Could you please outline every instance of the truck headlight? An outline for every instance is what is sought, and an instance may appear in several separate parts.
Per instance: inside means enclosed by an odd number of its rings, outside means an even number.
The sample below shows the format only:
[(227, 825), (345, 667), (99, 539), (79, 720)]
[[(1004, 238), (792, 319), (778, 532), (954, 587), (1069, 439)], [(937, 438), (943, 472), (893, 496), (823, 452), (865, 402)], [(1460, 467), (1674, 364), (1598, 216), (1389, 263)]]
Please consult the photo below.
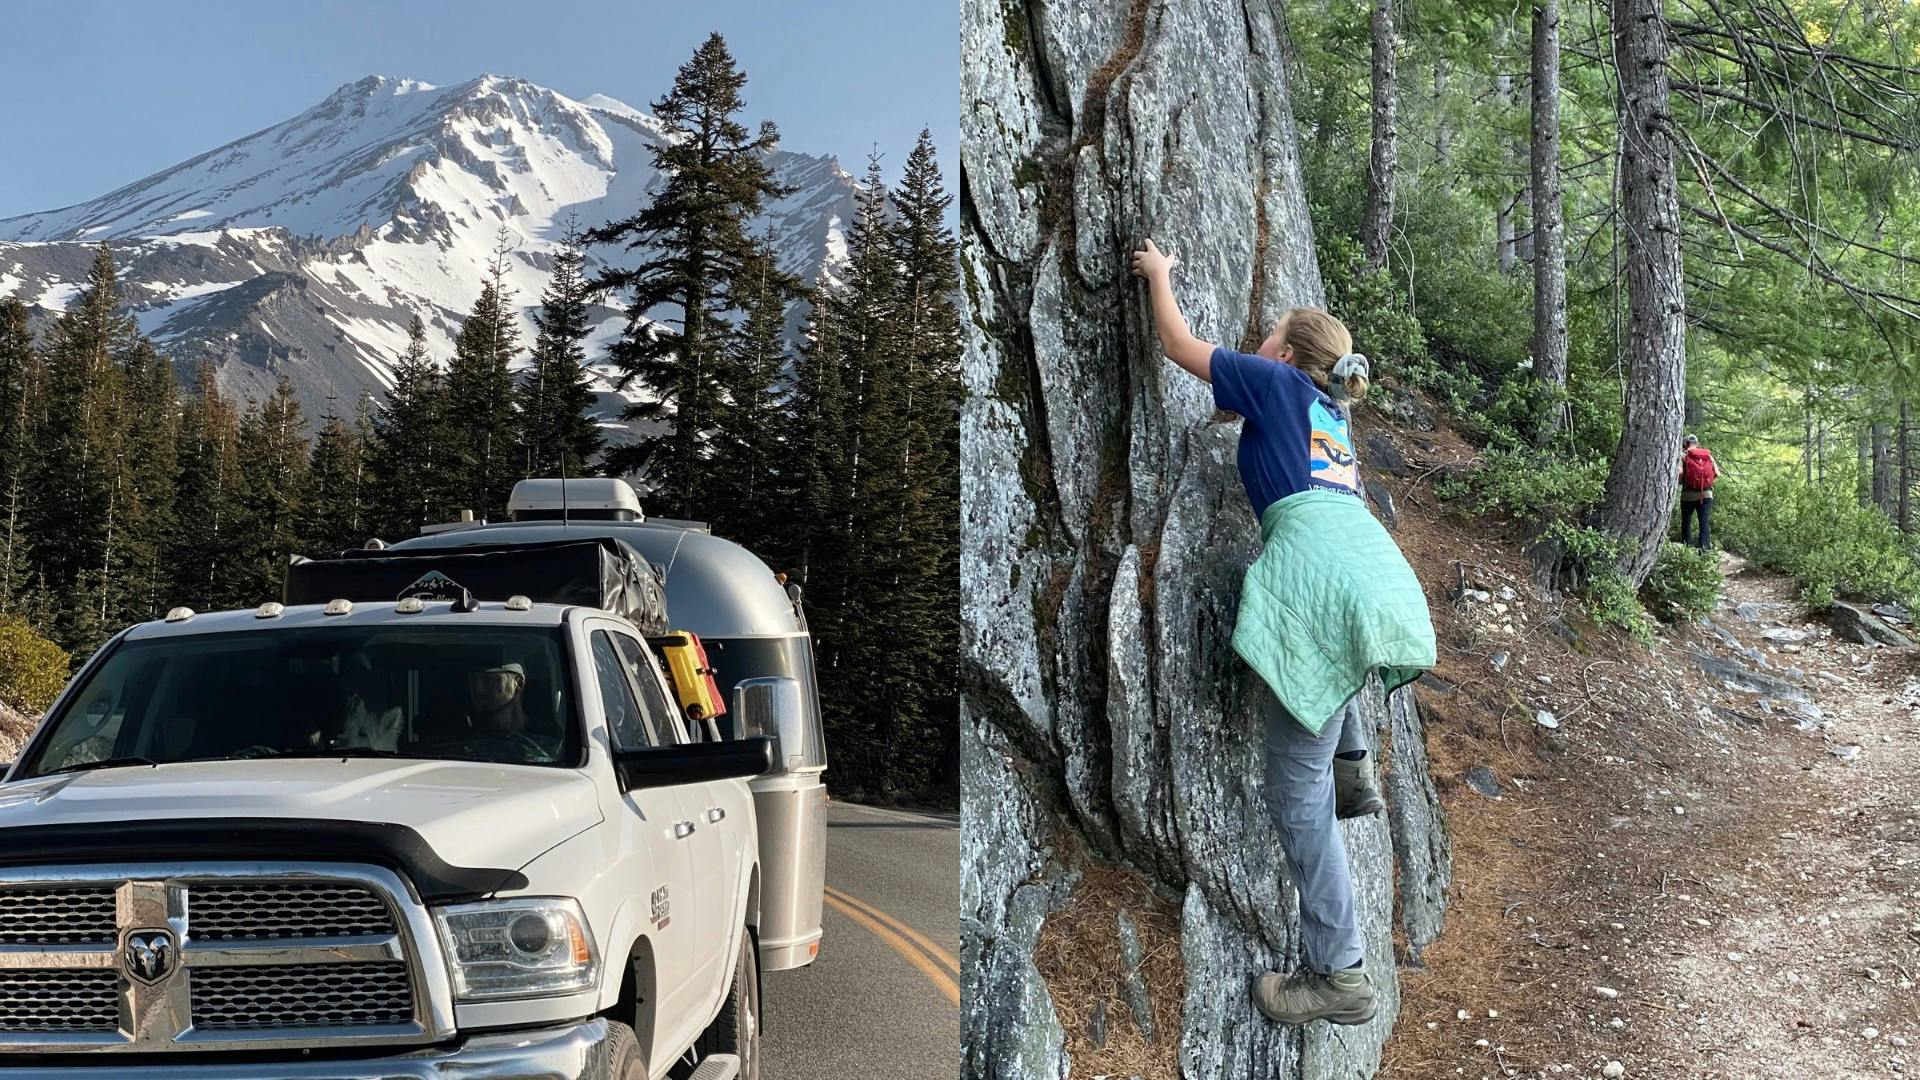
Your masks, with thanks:
[(449, 963), (456, 999), (469, 1002), (575, 993), (597, 986), (597, 950), (578, 901), (570, 898), (513, 898), (434, 908), (434, 915)]

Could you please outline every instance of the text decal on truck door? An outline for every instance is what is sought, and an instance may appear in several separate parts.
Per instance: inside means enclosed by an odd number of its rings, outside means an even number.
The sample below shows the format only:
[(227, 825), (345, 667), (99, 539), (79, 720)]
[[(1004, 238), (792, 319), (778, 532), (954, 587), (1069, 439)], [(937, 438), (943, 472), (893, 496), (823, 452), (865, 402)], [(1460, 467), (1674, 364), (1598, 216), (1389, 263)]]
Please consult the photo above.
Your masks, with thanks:
[(664, 929), (670, 922), (670, 908), (668, 887), (662, 886), (651, 893), (651, 919), (656, 930)]

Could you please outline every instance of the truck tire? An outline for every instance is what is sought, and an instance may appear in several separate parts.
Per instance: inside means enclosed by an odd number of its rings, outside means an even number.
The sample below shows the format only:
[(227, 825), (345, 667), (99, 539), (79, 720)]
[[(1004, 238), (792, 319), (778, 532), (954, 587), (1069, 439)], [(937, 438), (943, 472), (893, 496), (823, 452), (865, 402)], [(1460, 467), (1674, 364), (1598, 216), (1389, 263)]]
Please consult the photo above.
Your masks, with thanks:
[(607, 1080), (647, 1080), (648, 1069), (634, 1029), (627, 1024), (616, 1021), (608, 1021), (608, 1037), (601, 1047), (590, 1076)]
[(759, 1080), (760, 1009), (757, 955), (752, 934), (743, 931), (741, 946), (728, 995), (719, 1013), (696, 1044), (701, 1057), (716, 1053), (735, 1054), (740, 1060), (739, 1080)]

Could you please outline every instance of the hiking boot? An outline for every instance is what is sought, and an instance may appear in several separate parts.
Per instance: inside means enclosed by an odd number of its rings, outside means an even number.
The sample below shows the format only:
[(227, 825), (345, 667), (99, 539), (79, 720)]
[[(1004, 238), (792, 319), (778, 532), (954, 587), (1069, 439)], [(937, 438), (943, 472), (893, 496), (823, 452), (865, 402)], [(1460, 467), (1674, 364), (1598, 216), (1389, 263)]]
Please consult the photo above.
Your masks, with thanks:
[(1341, 1025), (1363, 1024), (1372, 1020), (1376, 1010), (1374, 989), (1368, 976), (1359, 966), (1325, 975), (1304, 967), (1288, 976), (1269, 972), (1255, 979), (1252, 994), (1257, 1008), (1270, 1019), (1280, 1023), (1299, 1025), (1322, 1019)]
[(1384, 812), (1386, 808), (1375, 780), (1372, 753), (1367, 754), (1357, 761), (1335, 757), (1332, 762), (1336, 802), (1336, 819), (1344, 819), (1376, 815)]

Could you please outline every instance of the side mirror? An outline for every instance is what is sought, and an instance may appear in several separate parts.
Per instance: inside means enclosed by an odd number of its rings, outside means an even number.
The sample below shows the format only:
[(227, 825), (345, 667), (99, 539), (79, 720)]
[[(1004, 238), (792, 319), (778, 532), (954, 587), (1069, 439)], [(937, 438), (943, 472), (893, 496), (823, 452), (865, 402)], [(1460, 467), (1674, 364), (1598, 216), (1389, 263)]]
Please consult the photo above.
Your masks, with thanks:
[(613, 761), (622, 789), (631, 790), (760, 775), (772, 769), (775, 763), (774, 741), (769, 738), (759, 737), (712, 743), (695, 743), (615, 753)]
[(808, 744), (802, 729), (806, 718), (799, 680), (788, 677), (760, 677), (742, 680), (735, 686), (733, 707), (737, 729), (745, 735), (761, 734), (774, 736), (777, 771), (782, 772), (805, 767), (805, 749)]

